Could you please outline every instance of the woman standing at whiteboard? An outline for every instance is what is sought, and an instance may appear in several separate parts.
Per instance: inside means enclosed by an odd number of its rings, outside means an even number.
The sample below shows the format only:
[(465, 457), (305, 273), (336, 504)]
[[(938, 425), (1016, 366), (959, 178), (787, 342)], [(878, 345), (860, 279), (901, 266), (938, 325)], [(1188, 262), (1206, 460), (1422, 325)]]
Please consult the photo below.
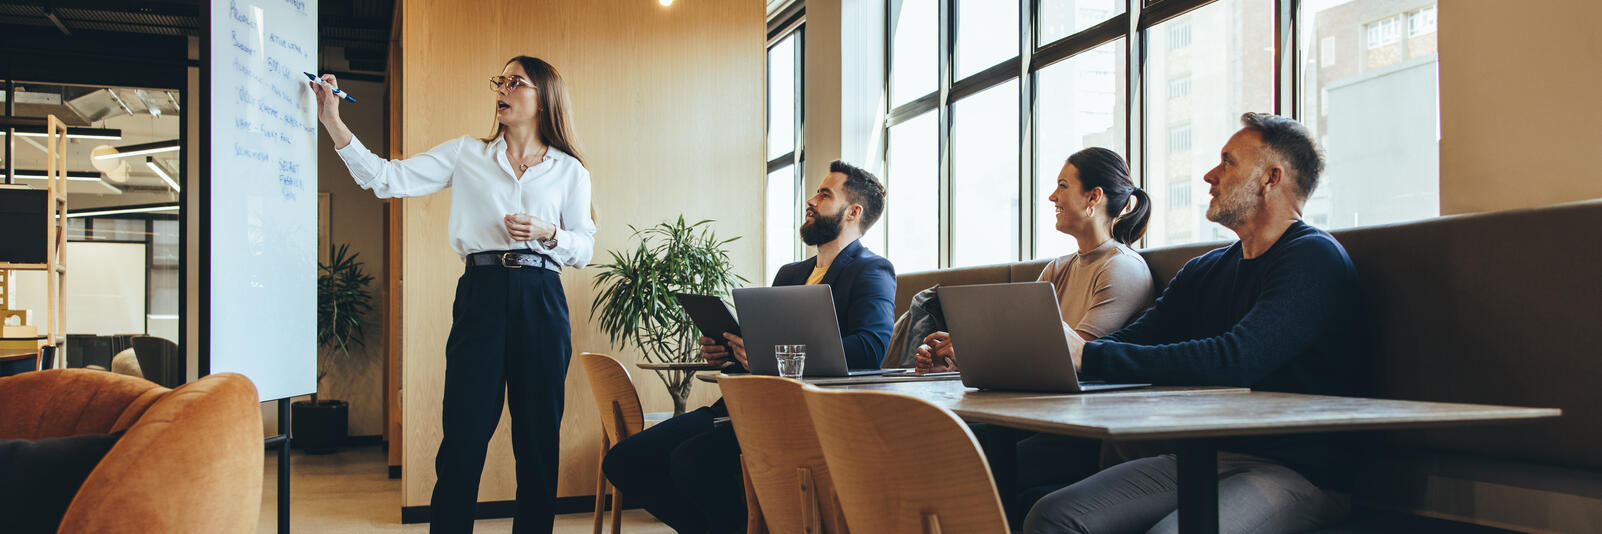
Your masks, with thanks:
[[(424, 196), (452, 186), (449, 231), (452, 247), (466, 262), (465, 272), (458, 281), (447, 347), (441, 442), (436, 459), (437, 480), (431, 501), (431, 532), (471, 532), (487, 445), (499, 422), (504, 390), (511, 413), (517, 484), (515, 532), (551, 532), (558, 475), (559, 429), (571, 346), (568, 310), (559, 275), (562, 266), (583, 267), (592, 257), (595, 227), (590, 215), (591, 187), (589, 174), (572, 144), (567, 89), (554, 67), (539, 58), (517, 56), (491, 81), (496, 95), (495, 126), (489, 138), (459, 137), (408, 159), (387, 161), (366, 149), (339, 119), (339, 99), (325, 86), (313, 82), (321, 121), (357, 183), (382, 198)], [(327, 83), (337, 83), (333, 75), (323, 75)]]

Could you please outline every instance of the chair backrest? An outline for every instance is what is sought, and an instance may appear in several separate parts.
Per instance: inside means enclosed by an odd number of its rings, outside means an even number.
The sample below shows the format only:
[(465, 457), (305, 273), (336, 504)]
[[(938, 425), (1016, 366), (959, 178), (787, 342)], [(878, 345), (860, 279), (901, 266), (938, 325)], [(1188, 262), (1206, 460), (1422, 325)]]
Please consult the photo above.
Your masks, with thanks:
[(183, 384), (184, 380), (181, 359), (177, 345), (170, 340), (152, 336), (136, 336), (130, 340), (144, 377), (165, 387), (176, 387)]
[(775, 534), (835, 534), (847, 531), (833, 484), (802, 393), (803, 384), (797, 381), (769, 376), (724, 377), (717, 382), (727, 404), (732, 423), (740, 444), (746, 470), (769, 532)]
[(1008, 533), (1008, 524), (987, 463), (968, 427), (952, 414), (917, 398), (885, 393), (827, 391), (809, 386), (802, 391), (848, 523), (853, 531), (889, 534), (966, 533)]
[[(138, 532), (189, 532), (254, 533), (260, 514), (264, 454), (261, 417), (257, 392), (250, 379), (236, 373), (217, 373), (167, 392), (146, 409), (86, 478), (63, 517), (59, 532), (133, 533)], [(128, 380), (142, 381), (101, 371), (77, 371)]]
[(580, 353), (580, 359), (585, 369), (603, 426), (610, 443), (614, 444), (643, 430), (644, 424), (644, 414), (637, 392), (625, 367), (615, 359), (607, 355), (594, 353)]
[(33, 440), (85, 434), (110, 433), (130, 428), (151, 405), (168, 393), (168, 389), (143, 379), (87, 369), (62, 369), (26, 373), (0, 379), (0, 438)]

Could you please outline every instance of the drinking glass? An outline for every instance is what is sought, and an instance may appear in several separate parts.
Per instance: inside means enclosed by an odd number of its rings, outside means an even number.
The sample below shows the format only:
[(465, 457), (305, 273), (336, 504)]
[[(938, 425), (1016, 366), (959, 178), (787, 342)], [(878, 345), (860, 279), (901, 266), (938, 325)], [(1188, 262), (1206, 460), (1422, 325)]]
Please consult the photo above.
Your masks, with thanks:
[(806, 345), (802, 344), (781, 344), (775, 346), (774, 352), (777, 362), (778, 373), (780, 377), (786, 378), (799, 379), (803, 374)]

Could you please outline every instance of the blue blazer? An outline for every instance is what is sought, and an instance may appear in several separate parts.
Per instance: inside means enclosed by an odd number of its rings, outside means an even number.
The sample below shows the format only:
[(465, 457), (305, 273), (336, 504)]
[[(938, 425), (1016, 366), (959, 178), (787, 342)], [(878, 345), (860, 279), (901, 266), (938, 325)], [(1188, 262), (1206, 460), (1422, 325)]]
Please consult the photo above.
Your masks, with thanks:
[[(896, 290), (896, 280), (893, 265), (886, 259), (869, 250), (858, 241), (854, 241), (839, 253), (819, 284), (830, 285), (848, 366), (852, 369), (876, 369), (881, 366), (893, 328), (894, 298)], [(805, 260), (788, 264), (780, 268), (773, 281), (772, 286), (803, 285), (817, 264), (816, 256)]]

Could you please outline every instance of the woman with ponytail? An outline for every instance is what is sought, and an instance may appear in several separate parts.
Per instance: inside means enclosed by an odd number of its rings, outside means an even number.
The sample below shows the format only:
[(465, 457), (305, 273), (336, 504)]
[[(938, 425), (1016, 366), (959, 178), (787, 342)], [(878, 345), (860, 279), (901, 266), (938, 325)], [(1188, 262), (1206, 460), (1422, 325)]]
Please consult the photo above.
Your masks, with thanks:
[[(1109, 334), (1121, 328), (1149, 306), (1155, 295), (1153, 281), (1143, 257), (1129, 248), (1144, 234), (1150, 215), (1149, 197), (1130, 180), (1127, 163), (1115, 151), (1095, 147), (1082, 150), (1070, 156), (1060, 171), (1055, 188), (1048, 196), (1056, 211), (1056, 229), (1075, 238), (1079, 250), (1052, 260), (1038, 279), (1054, 283), (1065, 331), (1071, 336), (1089, 341)], [(948, 332), (936, 332), (926, 337), (915, 358), (919, 372), (956, 371), (955, 353)]]
[[(1145, 232), (1150, 215), (1149, 196), (1130, 181), (1127, 163), (1116, 152), (1103, 148), (1088, 148), (1071, 155), (1058, 174), (1056, 186), (1047, 198), (1056, 210), (1056, 230), (1076, 238), (1078, 250), (1055, 259), (1045, 267), (1038, 280), (1052, 282), (1058, 300), (1064, 331), (1072, 343), (1082, 343), (1116, 332), (1150, 306), (1155, 295), (1152, 277), (1144, 259), (1130, 248)], [(997, 474), (999, 490), (1013, 494), (1003, 496), (1014, 524), (1022, 524), (1023, 516), (1040, 497), (1095, 473), (1099, 468), (1101, 441), (1018, 431), (984, 425), (973, 425), (973, 432), (990, 458), (1015, 458), (1016, 464), (1001, 459), (990, 466)], [(936, 332), (926, 337), (914, 358), (919, 373), (957, 370), (956, 353), (948, 332)]]

